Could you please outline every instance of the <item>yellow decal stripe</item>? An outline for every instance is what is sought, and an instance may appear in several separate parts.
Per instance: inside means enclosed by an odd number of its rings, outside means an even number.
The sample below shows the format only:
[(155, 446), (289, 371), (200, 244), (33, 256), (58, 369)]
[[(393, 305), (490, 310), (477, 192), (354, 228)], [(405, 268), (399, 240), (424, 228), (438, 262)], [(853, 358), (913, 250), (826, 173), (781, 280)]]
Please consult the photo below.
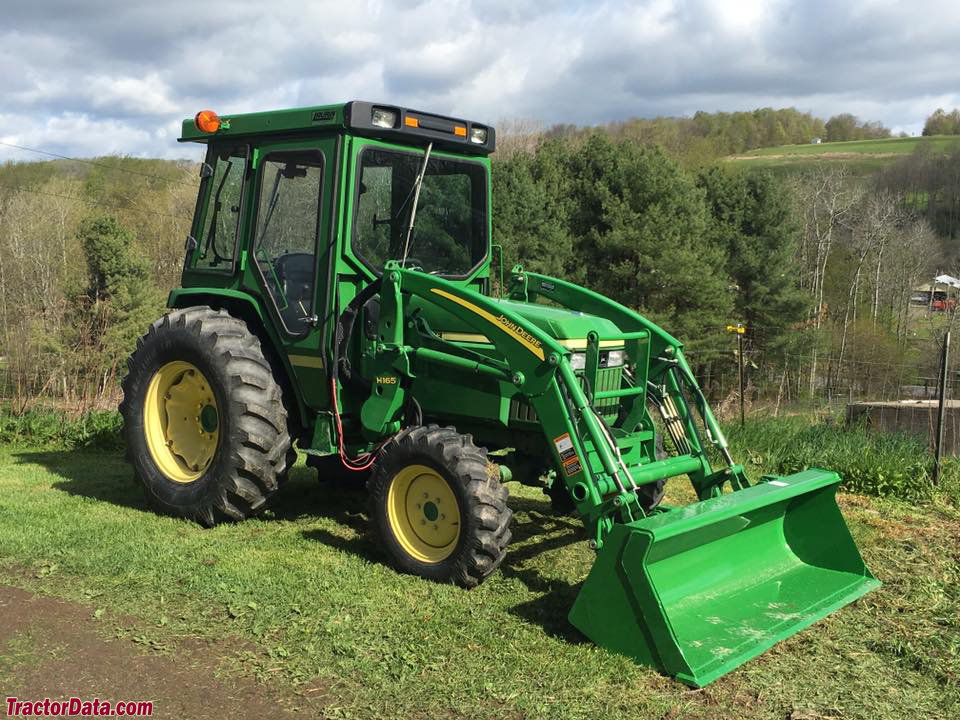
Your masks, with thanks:
[(453, 342), (478, 343), (487, 344), (491, 344), (489, 339), (485, 336), (480, 334), (463, 333), (455, 332), (440, 332), (439, 334), (442, 339)]
[(510, 336), (526, 348), (542, 361), (545, 359), (543, 349), (529, 340), (517, 331), (505, 325), (495, 316), (485, 310), (462, 298), (460, 298), (439, 288), (432, 288), (431, 291), (447, 299), (468, 309), (486, 320)]
[(323, 367), (323, 361), (322, 357), (301, 355), (288, 355), (289, 359), (292, 365), (300, 367), (321, 368)]
[[(440, 332), (439, 334), (442, 339), (454, 342), (491, 344), (489, 339), (485, 336), (480, 334), (453, 332)], [(573, 350), (581, 350), (587, 348), (587, 341), (584, 337), (580, 339), (554, 339), (558, 344), (565, 348)], [(599, 348), (622, 348), (624, 344), (621, 340), (602, 340), (599, 344)]]
[[(587, 345), (587, 341), (584, 337), (583, 339), (558, 339), (557, 342), (565, 348), (573, 350), (586, 349)], [(615, 340), (603, 340), (599, 342), (599, 348), (620, 348), (624, 345), (623, 341)]]

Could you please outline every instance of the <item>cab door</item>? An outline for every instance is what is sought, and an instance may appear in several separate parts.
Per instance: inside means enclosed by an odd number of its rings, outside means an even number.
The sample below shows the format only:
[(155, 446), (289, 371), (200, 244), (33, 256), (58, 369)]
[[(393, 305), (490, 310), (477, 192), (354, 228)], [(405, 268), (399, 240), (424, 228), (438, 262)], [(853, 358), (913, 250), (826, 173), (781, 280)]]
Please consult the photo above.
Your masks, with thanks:
[(324, 325), (329, 321), (329, 309), (326, 305), (328, 265), (336, 238), (332, 223), (337, 175), (337, 136), (294, 142), (279, 142), (258, 146), (254, 151), (255, 181), (253, 185), (251, 225), (248, 266), (284, 349), (306, 404), (318, 408), (326, 407), (329, 398), (326, 362), (322, 341)]

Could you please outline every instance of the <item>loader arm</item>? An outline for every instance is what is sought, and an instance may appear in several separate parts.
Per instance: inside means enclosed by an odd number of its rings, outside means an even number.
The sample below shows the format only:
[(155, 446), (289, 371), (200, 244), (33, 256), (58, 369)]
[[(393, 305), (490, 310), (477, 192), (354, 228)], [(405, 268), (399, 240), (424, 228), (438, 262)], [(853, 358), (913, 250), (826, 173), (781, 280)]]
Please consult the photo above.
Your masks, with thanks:
[[(559, 473), (585, 522), (592, 546), (599, 548), (615, 523), (635, 521), (645, 516), (635, 492), (639, 485), (631, 472), (618, 458), (615, 442), (606, 432), (570, 366), (570, 352), (540, 328), (490, 298), (431, 275), (387, 263), (380, 295), (381, 306), (373, 362), (375, 375), (371, 394), (361, 410), (362, 420), (370, 435), (388, 433), (397, 427), (396, 415), (403, 404), (404, 383), (396, 380), (398, 376), (413, 378), (420, 363), (438, 364), (484, 374), (512, 383), (535, 409)], [(506, 361), (506, 365), (411, 344), (405, 334), (416, 326), (403, 312), (405, 295), (414, 295), (427, 300), (483, 333)], [(603, 470), (595, 472), (587, 460), (594, 453)]]

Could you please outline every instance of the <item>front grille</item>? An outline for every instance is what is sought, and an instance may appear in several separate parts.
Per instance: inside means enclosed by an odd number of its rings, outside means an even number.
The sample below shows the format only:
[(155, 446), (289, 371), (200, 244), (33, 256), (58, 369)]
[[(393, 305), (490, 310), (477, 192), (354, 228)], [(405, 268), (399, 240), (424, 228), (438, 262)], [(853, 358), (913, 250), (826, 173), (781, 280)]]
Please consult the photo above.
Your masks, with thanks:
[[(616, 390), (621, 387), (621, 376), (622, 367), (598, 368), (596, 383), (597, 387), (592, 389), (594, 393), (601, 391)], [(511, 402), (509, 420), (513, 421), (534, 423), (539, 421), (536, 412), (525, 398), (518, 396), (513, 398)], [(616, 418), (619, 402), (618, 398), (609, 398), (593, 404), (596, 408), (608, 421)], [(583, 376), (578, 372), (582, 387), (583, 385)]]

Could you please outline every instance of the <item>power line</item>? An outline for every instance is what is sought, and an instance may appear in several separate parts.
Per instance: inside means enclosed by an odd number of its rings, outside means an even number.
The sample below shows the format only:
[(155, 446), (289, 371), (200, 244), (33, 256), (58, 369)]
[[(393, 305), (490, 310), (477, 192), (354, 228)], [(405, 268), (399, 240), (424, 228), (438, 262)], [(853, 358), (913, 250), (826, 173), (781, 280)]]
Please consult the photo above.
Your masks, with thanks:
[(4, 187), (19, 192), (24, 192), (36, 195), (71, 200), (90, 206), (104, 207), (116, 210), (166, 217), (178, 220), (191, 220), (190, 216), (182, 215), (178, 215), (134, 208), (127, 208), (119, 205), (101, 202), (80, 197), (46, 192), (0, 183), (0, 187)]
[(103, 168), (119, 172), (123, 172), (159, 180), (163, 182), (181, 184), (196, 188), (195, 184), (187, 183), (179, 179), (173, 178), (169, 178), (158, 175), (104, 163), (72, 157), (39, 149), (29, 147), (0, 141), (0, 145), (52, 157)]

